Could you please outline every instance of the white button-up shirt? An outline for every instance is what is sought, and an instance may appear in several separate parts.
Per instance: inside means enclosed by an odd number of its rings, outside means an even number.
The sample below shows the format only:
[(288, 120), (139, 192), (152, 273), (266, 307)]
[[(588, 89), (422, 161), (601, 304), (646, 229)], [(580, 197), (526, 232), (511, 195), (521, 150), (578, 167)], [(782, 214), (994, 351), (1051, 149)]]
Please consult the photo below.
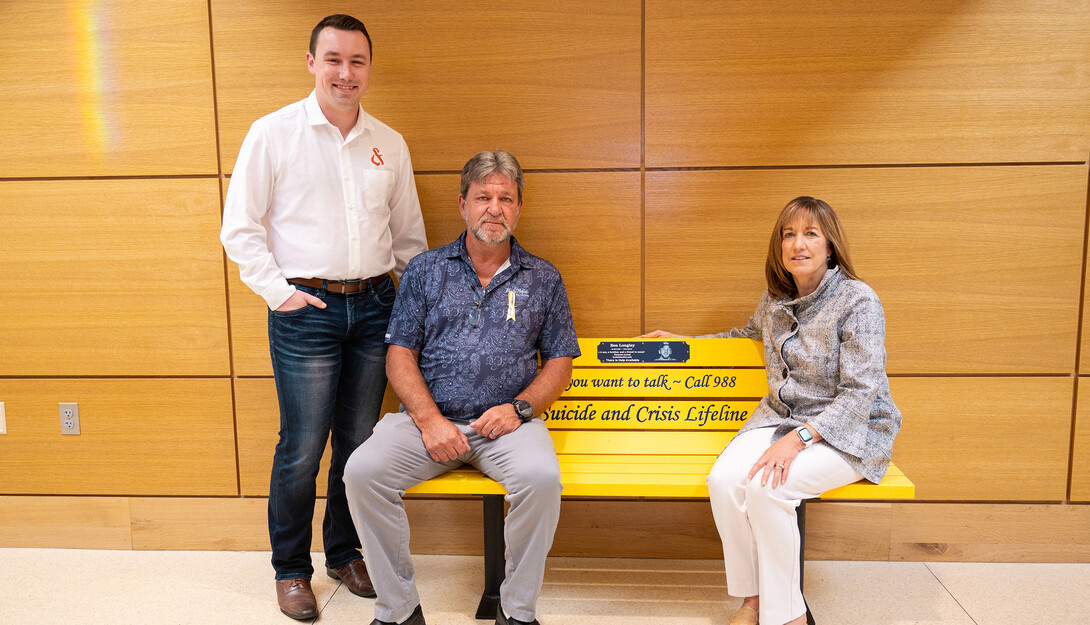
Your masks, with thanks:
[(224, 206), (221, 241), (229, 258), (240, 266), (240, 278), (275, 310), (295, 292), (287, 278), (358, 279), (381, 275), (393, 269), (399, 277), (409, 259), (428, 248), (408, 147), (400, 134), (360, 109), (357, 122), (346, 137), (324, 117), (313, 91), (310, 96), (255, 121), (245, 138), (232, 175)]

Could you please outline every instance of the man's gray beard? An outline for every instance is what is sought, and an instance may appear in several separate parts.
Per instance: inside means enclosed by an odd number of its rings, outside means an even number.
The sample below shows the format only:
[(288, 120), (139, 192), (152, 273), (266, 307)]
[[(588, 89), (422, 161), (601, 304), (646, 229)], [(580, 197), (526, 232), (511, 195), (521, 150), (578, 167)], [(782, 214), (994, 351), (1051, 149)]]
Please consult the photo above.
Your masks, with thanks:
[(487, 244), (494, 245), (502, 244), (509, 240), (511, 235), (511, 231), (505, 228), (504, 232), (500, 236), (499, 240), (492, 240), (488, 238), (483, 229), (479, 224), (469, 227), (471, 233), (480, 241)]

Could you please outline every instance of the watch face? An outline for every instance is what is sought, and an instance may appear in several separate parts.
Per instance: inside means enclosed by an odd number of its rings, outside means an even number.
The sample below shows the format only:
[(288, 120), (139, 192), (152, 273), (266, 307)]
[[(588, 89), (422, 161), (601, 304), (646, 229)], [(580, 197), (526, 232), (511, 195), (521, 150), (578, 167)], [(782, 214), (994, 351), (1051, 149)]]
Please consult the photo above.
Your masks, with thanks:
[(512, 403), (521, 419), (528, 420), (533, 417), (533, 407), (528, 401), (522, 400), (514, 400)]

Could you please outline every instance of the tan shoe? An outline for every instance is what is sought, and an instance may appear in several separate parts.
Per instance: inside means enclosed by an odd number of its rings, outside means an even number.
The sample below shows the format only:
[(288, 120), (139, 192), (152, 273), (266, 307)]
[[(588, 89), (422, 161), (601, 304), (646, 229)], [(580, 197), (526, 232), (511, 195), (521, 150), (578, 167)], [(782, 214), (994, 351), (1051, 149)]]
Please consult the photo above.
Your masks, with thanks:
[(744, 606), (738, 609), (730, 622), (730, 625), (758, 625), (758, 613), (751, 608)]
[(335, 569), (327, 569), (327, 575), (331, 578), (341, 580), (349, 591), (358, 596), (369, 598), (375, 598), (376, 594), (363, 560), (357, 559), (342, 567)]
[(298, 578), (297, 579), (281, 580), (276, 581), (277, 600), (281, 611), (286, 615), (297, 620), (305, 620), (317, 617), (319, 613), (316, 600), (311, 587), (310, 580)]

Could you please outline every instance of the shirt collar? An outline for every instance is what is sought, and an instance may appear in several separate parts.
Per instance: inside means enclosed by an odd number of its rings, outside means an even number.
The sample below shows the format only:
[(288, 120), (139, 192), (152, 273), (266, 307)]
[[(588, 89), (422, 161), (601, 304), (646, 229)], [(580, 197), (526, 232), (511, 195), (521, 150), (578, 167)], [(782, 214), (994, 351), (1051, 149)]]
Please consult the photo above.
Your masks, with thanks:
[(514, 237), (512, 234), (511, 239), (511, 254), (510, 256), (512, 265), (519, 265), (523, 267), (530, 267), (530, 261), (529, 256)]
[[(511, 266), (515, 266), (530, 267), (530, 257), (528, 255), (512, 234), (510, 238), (511, 244), (511, 249), (509, 259)], [(473, 266), (466, 247), (466, 238), (468, 235), (468, 230), (463, 232), (447, 254), (448, 259), (460, 258), (466, 262), (469, 266)]]
[[(304, 100), (304, 109), (308, 121), (311, 126), (315, 126), (326, 125), (333, 126), (324, 115), (317, 100), (316, 91), (312, 90), (308, 97)], [(356, 123), (352, 130), (349, 133), (346, 141), (366, 131), (372, 130), (373, 126), (370, 116), (359, 105), (359, 110)]]
[(802, 297), (787, 301), (785, 304), (804, 308), (834, 289), (840, 278), (840, 269), (838, 265), (827, 270), (818, 285), (814, 292)]

